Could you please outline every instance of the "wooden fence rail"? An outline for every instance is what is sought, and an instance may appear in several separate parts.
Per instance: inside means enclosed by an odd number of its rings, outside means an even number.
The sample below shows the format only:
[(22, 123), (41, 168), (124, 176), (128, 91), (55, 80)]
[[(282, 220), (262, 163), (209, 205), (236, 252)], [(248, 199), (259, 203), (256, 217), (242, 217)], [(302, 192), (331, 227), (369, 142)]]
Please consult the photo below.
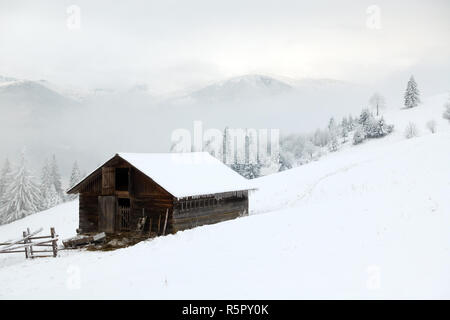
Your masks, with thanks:
[[(46, 236), (35, 236), (39, 233), (44, 229), (41, 228), (33, 232), (32, 233), (28, 227), (22, 234), (22, 238), (15, 240), (9, 240), (5, 242), (0, 243), (0, 253), (25, 253), (25, 257), (27, 258), (53, 257), (57, 257), (58, 247), (57, 243), (58, 239), (58, 235), (56, 233), (53, 227), (50, 230), (50, 235)], [(53, 253), (50, 255), (47, 253)]]

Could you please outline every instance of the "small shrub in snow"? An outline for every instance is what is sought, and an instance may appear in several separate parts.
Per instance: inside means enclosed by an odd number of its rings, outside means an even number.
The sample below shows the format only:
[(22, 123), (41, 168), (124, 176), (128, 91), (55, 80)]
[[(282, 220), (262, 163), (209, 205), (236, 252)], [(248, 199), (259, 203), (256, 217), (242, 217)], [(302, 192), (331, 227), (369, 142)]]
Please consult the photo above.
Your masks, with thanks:
[(354, 133), (353, 138), (353, 143), (354, 145), (362, 143), (366, 138), (366, 135), (364, 130), (362, 126), (358, 126), (360, 127), (357, 127)]
[(419, 134), (418, 129), (416, 124), (412, 122), (409, 122), (405, 130), (404, 136), (408, 139), (415, 137), (417, 137)]
[(448, 102), (445, 106), (445, 110), (443, 114), (443, 118), (446, 119), (450, 122), (450, 102)]
[(387, 135), (393, 131), (394, 126), (392, 125), (387, 125), (385, 122), (383, 117), (382, 117), (378, 120), (376, 120), (372, 118), (370, 123), (367, 128), (367, 132), (366, 133), (368, 138), (378, 138), (383, 137)]
[(434, 134), (437, 130), (437, 122), (433, 119), (431, 120), (429, 120), (426, 124), (427, 129), (431, 131), (430, 132)]

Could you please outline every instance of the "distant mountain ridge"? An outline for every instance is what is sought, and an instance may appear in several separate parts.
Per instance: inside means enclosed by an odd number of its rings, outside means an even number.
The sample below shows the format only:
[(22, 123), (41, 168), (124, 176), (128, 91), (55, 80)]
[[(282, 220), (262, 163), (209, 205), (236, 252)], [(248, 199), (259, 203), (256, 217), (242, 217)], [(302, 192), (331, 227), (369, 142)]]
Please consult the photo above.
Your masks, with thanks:
[(289, 84), (269, 76), (257, 74), (250, 74), (231, 78), (226, 80), (220, 81), (204, 87), (189, 94), (189, 96), (196, 100), (210, 100), (214, 101), (227, 100), (227, 101), (232, 100), (246, 99), (279, 95), (289, 92), (293, 89)]

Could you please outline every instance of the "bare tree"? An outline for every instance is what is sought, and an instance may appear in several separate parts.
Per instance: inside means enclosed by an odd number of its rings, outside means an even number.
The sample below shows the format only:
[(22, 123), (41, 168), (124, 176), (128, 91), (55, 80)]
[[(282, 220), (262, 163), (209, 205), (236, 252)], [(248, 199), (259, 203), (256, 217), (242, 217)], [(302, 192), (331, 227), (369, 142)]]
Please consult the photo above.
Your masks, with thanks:
[(378, 117), (379, 113), (379, 110), (385, 108), (386, 104), (385, 98), (381, 94), (376, 92), (376, 93), (373, 94), (369, 100), (369, 105), (370, 103), (371, 108), (376, 109), (376, 114)]
[(431, 120), (429, 120), (426, 124), (427, 129), (429, 129), (432, 134), (436, 133), (437, 129), (437, 122), (433, 119)]
[(419, 134), (418, 129), (416, 124), (410, 121), (406, 127), (405, 132), (404, 134), (405, 138), (409, 139), (415, 137), (417, 137)]

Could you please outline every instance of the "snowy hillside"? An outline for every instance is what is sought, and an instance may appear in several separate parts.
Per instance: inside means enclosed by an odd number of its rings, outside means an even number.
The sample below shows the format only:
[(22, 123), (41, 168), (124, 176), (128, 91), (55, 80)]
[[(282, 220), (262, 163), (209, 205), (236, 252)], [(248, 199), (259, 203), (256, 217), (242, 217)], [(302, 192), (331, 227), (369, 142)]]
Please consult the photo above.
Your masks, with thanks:
[[(110, 252), (62, 251), (58, 259), (25, 260), (23, 255), (0, 255), (0, 298), (77, 298), (96, 298), (217, 299), (363, 298), (450, 298), (450, 199), (450, 124), (442, 119), (443, 105), (447, 95), (428, 98), (416, 109), (387, 111), (384, 115), (386, 122), (394, 124), (397, 131), (385, 138), (367, 141), (360, 145), (348, 147), (301, 167), (254, 180), (259, 189), (251, 195), (251, 216), (214, 225), (206, 226), (143, 242), (128, 248)], [(78, 217), (76, 201), (0, 227), (0, 241), (16, 237), (26, 227), (56, 227), (57, 232), (67, 237), (74, 234)], [(409, 121), (415, 122), (420, 130), (419, 137), (407, 140), (402, 134)], [(438, 124), (436, 135), (429, 133), (424, 124), (434, 118)]]

